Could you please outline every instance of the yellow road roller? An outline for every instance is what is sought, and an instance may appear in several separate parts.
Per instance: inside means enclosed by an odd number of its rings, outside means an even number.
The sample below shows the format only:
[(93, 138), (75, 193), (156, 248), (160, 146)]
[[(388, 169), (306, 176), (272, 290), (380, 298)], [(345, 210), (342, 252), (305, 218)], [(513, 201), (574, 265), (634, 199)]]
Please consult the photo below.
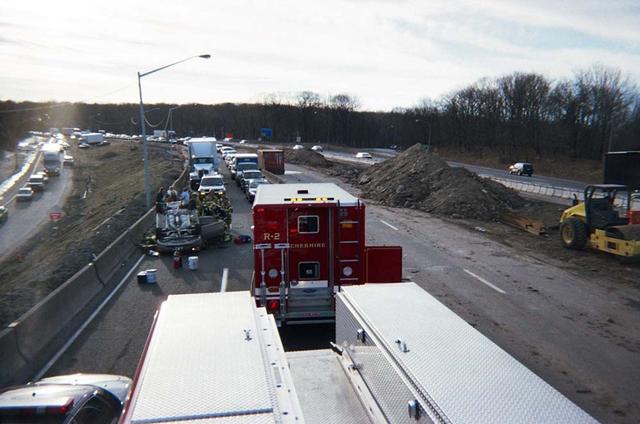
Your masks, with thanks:
[(626, 185), (610, 184), (602, 184), (600, 185), (590, 185), (585, 188), (583, 201), (565, 210), (562, 214), (560, 221), (560, 235), (562, 243), (566, 248), (580, 250), (588, 247), (625, 257), (640, 257), (640, 210), (633, 210), (633, 190)]

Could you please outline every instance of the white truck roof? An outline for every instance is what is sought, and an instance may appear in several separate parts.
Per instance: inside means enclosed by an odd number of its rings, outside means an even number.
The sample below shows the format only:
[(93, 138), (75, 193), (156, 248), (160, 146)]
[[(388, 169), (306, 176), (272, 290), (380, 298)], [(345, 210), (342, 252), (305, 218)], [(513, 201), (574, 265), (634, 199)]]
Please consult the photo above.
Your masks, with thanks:
[(362, 203), (359, 199), (332, 183), (306, 183), (302, 184), (272, 184), (259, 186), (255, 197), (254, 206), (259, 205), (272, 205), (296, 203), (339, 203), (346, 206), (351, 206)]
[(162, 305), (142, 365), (124, 422), (131, 423), (180, 422), (215, 423), (304, 423), (275, 323), (272, 316), (267, 314), (265, 308), (255, 308), (255, 302), (248, 292), (231, 292), (183, 295), (171, 295)]
[(198, 137), (196, 138), (191, 138), (189, 139), (187, 145), (188, 143), (205, 142), (215, 142), (218, 140), (214, 137)]
[[(382, 404), (391, 423), (407, 418), (406, 403), (394, 405), (403, 391), (421, 404), (423, 415), (429, 415), (434, 422), (453, 423), (598, 423), (593, 418), (432, 296), (414, 283), (392, 283), (343, 287), (336, 300), (336, 342), (349, 350), (349, 355), (360, 367), (362, 376), (378, 402)], [(359, 342), (356, 328), (363, 332), (365, 342)]]
[(54, 152), (58, 153), (62, 151), (63, 149), (61, 145), (56, 143), (45, 143), (44, 145), (43, 143), (41, 150), (44, 152)]
[(183, 422), (188, 423), (337, 423), (404, 422), (452, 424), (467, 423), (598, 423), (592, 417), (414, 283), (392, 283), (343, 287), (336, 297), (336, 344), (329, 350), (284, 353), (273, 317), (262, 307), (257, 307), (249, 292), (208, 293), (170, 296), (161, 308), (124, 419), (125, 423)]

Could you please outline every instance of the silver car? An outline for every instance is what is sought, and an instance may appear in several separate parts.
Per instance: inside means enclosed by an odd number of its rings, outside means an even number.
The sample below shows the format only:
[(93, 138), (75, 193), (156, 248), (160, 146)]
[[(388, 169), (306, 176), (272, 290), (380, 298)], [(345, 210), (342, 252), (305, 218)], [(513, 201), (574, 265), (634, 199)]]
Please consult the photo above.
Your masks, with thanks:
[(28, 201), (32, 200), (34, 196), (34, 192), (31, 187), (27, 186), (23, 186), (25, 187), (20, 188), (17, 194), (16, 195), (16, 200), (21, 201)]
[(21, 386), (10, 387), (0, 390), (0, 422), (31, 423), (115, 423), (122, 412), (124, 403), (129, 393), (132, 382), (128, 377), (103, 374), (76, 374), (47, 378)]

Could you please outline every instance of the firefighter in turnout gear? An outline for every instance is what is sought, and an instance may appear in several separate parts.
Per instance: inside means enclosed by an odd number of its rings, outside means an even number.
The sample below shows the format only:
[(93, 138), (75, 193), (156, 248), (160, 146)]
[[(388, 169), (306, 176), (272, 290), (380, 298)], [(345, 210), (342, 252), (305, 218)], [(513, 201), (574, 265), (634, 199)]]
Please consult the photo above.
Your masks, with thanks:
[(231, 240), (230, 227), (232, 220), (232, 213), (233, 209), (229, 200), (224, 194), (209, 193), (201, 194), (198, 208), (199, 214), (207, 216), (213, 216), (224, 222), (225, 231), (223, 239), (225, 242)]

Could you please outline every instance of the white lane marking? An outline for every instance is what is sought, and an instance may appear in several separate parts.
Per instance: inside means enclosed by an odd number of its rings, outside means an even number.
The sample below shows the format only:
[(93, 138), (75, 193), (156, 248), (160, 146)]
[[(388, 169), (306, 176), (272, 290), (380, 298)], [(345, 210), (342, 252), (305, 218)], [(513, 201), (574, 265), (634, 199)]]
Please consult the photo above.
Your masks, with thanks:
[(228, 268), (224, 268), (223, 270), (221, 286), (220, 292), (222, 293), (226, 292), (228, 280), (228, 274), (229, 270)]
[(42, 378), (46, 373), (57, 361), (75, 341), (79, 336), (109, 301), (119, 290), (124, 283), (128, 280), (130, 276), (142, 261), (145, 257), (145, 255), (141, 255), (140, 257), (119, 283), (117, 286), (109, 295), (96, 309), (77, 331), (73, 334), (63, 346), (45, 365), (32, 380), (36, 381)]
[(380, 220), (380, 222), (386, 225), (394, 230), (398, 231), (398, 228), (383, 220)]
[(481, 277), (466, 269), (463, 269), (464, 271), (465, 272), (491, 288), (502, 294), (506, 294), (506, 292), (488, 281)]

